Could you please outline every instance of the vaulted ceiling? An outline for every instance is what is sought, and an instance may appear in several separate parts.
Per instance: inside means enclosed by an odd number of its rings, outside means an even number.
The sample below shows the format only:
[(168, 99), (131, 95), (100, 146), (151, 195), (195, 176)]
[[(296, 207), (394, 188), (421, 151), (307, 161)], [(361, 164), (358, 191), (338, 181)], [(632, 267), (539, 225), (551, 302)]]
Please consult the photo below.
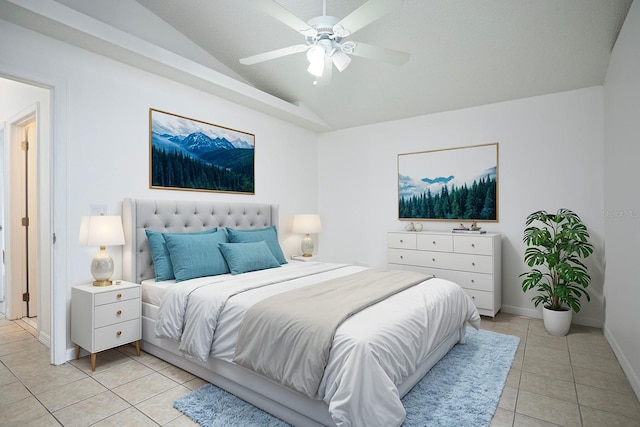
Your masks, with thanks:
[[(299, 107), (303, 107), (316, 116), (323, 130), (338, 129), (598, 85), (603, 83), (611, 51), (632, 0), (406, 0), (387, 14), (348, 37), (352, 40), (410, 53), (410, 61), (400, 66), (355, 56), (343, 73), (333, 69), (330, 80), (323, 78), (314, 86), (314, 78), (306, 70), (308, 62), (303, 52), (252, 65), (244, 65), (239, 62), (241, 58), (305, 42), (303, 36), (265, 12), (252, 0), (123, 0), (115, 1), (57, 0), (64, 6), (193, 60), (222, 74)], [(323, 0), (277, 0), (277, 3), (304, 21), (323, 14)], [(366, 0), (326, 0), (326, 14), (343, 18), (366, 3)], [(4, 10), (13, 10), (25, 0), (1, 0), (13, 6)], [(47, 34), (55, 37), (55, 30)]]

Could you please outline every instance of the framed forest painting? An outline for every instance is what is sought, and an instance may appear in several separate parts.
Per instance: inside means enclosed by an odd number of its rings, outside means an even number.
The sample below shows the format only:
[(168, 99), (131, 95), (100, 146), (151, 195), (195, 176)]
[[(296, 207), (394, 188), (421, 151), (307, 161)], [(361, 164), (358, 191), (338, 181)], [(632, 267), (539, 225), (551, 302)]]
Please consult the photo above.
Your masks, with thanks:
[(464, 147), (402, 154), (398, 154), (398, 189), (399, 219), (442, 220), (456, 221), (461, 220), (498, 221), (498, 143), (493, 143)]
[(150, 188), (239, 193), (246, 194), (255, 194), (254, 166), (255, 160), (255, 136), (249, 133), (153, 109), (149, 110), (150, 127)]

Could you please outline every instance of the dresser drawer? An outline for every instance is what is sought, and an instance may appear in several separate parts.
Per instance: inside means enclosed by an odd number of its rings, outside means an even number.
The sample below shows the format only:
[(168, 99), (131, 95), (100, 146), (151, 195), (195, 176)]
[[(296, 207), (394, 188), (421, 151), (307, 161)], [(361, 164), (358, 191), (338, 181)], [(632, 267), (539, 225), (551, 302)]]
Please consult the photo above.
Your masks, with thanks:
[(479, 290), (464, 289), (466, 293), (470, 296), (475, 305), (479, 309), (481, 309), (493, 311), (493, 295), (491, 292), (477, 291)]
[(424, 266), (425, 264), (424, 258), (425, 258), (424, 252), (406, 249), (388, 249), (388, 263), (411, 265), (420, 266)]
[(141, 325), (140, 318), (95, 329), (95, 352), (97, 352), (139, 340), (141, 337)]
[(446, 276), (441, 276), (458, 284), (465, 289), (471, 289), (490, 292), (493, 292), (494, 282), (494, 278), (492, 274), (476, 273), (450, 270), (446, 272)]
[(109, 325), (134, 319), (140, 317), (141, 305), (139, 297), (119, 302), (97, 306), (94, 314), (95, 318), (95, 327), (98, 328)]
[(453, 237), (453, 248), (454, 252), (459, 253), (489, 255), (493, 255), (493, 239), (477, 236), (463, 236), (457, 235)]
[(105, 292), (97, 293), (95, 296), (95, 305), (97, 306), (136, 298), (140, 299), (140, 288), (138, 287), (119, 289), (117, 289), (117, 285), (113, 285), (115, 289)]
[(493, 273), (493, 263), (494, 261), (492, 256), (462, 254), (461, 254), (452, 254), (453, 261), (447, 268), (468, 272), (491, 274)]
[(388, 248), (412, 249), (416, 249), (416, 234), (402, 233), (388, 233)]
[(417, 237), (417, 249), (421, 250), (443, 252), (451, 252), (453, 249), (453, 241), (451, 235), (443, 234), (419, 234)]

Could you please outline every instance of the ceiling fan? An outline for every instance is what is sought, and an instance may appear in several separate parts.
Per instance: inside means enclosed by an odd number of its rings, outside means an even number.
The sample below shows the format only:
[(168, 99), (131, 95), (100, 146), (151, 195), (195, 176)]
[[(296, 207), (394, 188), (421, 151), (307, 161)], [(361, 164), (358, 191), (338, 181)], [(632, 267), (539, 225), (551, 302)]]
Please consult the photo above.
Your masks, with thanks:
[(252, 0), (258, 7), (268, 14), (302, 34), (305, 38), (305, 44), (299, 44), (239, 59), (241, 64), (250, 65), (297, 53), (307, 52), (307, 58), (309, 62), (308, 72), (317, 77), (321, 77), (326, 69), (330, 72), (332, 63), (341, 72), (348, 66), (351, 60), (350, 55), (371, 59), (384, 61), (396, 65), (401, 65), (408, 61), (410, 55), (404, 52), (375, 46), (360, 42), (343, 40), (355, 32), (390, 12), (402, 4), (404, 0), (369, 0), (343, 19), (326, 15), (326, 0), (323, 1), (323, 15), (315, 17), (306, 22), (297, 17), (273, 0)]

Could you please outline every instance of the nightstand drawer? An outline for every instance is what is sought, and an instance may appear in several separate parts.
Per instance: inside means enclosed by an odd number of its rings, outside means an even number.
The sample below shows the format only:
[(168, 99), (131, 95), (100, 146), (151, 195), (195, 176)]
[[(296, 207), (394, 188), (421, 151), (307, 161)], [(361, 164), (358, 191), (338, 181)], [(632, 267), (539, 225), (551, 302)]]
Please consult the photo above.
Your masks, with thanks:
[(111, 285), (116, 287), (116, 289), (110, 290), (105, 292), (97, 293), (95, 296), (95, 305), (97, 306), (136, 298), (140, 298), (140, 287), (117, 289), (117, 285)]
[(140, 318), (128, 321), (95, 329), (95, 352), (97, 352), (139, 340), (141, 337), (141, 325)]
[(140, 317), (141, 305), (139, 298), (136, 298), (120, 302), (109, 304), (100, 305), (95, 308), (95, 327), (98, 328), (105, 326), (138, 318)]

